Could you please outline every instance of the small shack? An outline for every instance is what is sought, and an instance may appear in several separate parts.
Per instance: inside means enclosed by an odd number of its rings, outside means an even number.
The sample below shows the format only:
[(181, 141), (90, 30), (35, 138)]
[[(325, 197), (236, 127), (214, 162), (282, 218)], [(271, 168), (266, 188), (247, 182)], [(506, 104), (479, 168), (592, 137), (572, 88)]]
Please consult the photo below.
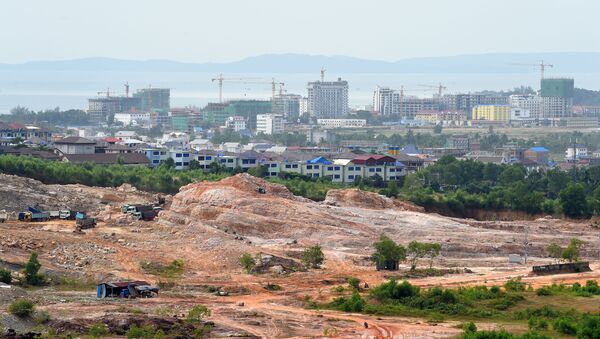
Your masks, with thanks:
[(376, 268), (378, 271), (385, 270), (391, 271), (395, 271), (399, 270), (399, 261), (397, 260), (383, 260), (381, 261), (377, 261), (376, 264)]
[(97, 298), (107, 298), (111, 297), (122, 298), (134, 298), (138, 297), (147, 298), (152, 297), (157, 294), (159, 290), (158, 287), (152, 286), (147, 282), (143, 281), (119, 281), (117, 282), (104, 282), (97, 285)]
[(533, 266), (532, 273), (538, 275), (563, 274), (574, 273), (587, 272), (591, 271), (591, 269), (588, 262), (576, 262), (578, 263), (573, 263), (553, 264), (547, 265)]

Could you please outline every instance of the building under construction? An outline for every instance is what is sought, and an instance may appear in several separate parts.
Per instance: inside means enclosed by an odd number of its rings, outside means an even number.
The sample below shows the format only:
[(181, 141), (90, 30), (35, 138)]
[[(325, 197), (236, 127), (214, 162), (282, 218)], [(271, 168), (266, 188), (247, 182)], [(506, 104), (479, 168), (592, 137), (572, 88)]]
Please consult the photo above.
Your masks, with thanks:
[(88, 99), (88, 114), (90, 123), (100, 124), (105, 123), (116, 113), (128, 112), (132, 111), (139, 110), (141, 102), (140, 98), (136, 97), (118, 96), (111, 96), (108, 92), (105, 97), (92, 98)]
[(170, 109), (170, 88), (144, 88), (136, 91), (133, 95), (134, 98), (139, 98), (140, 102), (140, 109), (145, 112), (152, 112), (156, 111), (161, 112), (168, 112)]

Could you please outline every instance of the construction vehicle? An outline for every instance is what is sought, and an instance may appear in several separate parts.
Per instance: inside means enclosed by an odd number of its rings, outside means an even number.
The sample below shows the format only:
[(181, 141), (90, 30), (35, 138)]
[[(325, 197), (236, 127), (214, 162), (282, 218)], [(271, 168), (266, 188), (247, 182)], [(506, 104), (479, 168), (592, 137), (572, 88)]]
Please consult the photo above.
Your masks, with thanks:
[(86, 215), (85, 213), (81, 212), (77, 212), (76, 215), (76, 231), (79, 231), (85, 229), (93, 228), (95, 227), (97, 223), (95, 218), (91, 218)]
[(43, 212), (33, 208), (29, 207), (27, 212), (20, 212), (18, 215), (18, 221), (33, 222), (45, 221), (49, 220), (50, 216), (48, 212)]
[(0, 213), (0, 223), (4, 223), (7, 219), (8, 221), (8, 214), (5, 210), (1, 210)]
[(60, 216), (60, 211), (48, 211), (50, 219), (58, 219)]
[(68, 210), (60, 210), (59, 213), (59, 218), (63, 220), (74, 220), (76, 216), (76, 211)]

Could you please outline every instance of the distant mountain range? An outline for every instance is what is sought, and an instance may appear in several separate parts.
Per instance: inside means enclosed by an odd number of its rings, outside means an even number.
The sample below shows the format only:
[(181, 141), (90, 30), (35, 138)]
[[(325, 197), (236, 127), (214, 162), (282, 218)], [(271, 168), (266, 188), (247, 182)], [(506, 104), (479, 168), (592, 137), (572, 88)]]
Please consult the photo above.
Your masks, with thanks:
[(241, 73), (317, 73), (323, 65), (330, 74), (353, 73), (521, 73), (532, 72), (537, 69), (534, 65), (542, 60), (555, 66), (549, 73), (563, 74), (587, 72), (600, 72), (600, 53), (587, 52), (575, 53), (556, 53), (502, 53), (437, 57), (412, 58), (391, 62), (343, 56), (328, 56), (297, 54), (269, 54), (251, 57), (239, 61), (223, 63), (189, 63), (166, 60), (124, 60), (108, 58), (90, 58), (54, 61), (36, 61), (19, 64), (0, 64), (0, 70), (25, 71), (123, 71), (146, 72), (188, 72)]

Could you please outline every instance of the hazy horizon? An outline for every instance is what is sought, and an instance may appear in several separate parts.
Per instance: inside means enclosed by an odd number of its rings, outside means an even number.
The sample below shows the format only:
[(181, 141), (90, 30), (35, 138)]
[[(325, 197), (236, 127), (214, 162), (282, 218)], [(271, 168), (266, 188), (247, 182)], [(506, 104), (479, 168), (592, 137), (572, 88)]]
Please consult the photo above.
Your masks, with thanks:
[(35, 60), (66, 60), (95, 57), (103, 57), (128, 60), (168, 60), (197, 63), (238, 61), (251, 56), (288, 53), (333, 56), (341, 55), (373, 60), (394, 61), (412, 58), (496, 53), (599, 52), (592, 44), (600, 38), (600, 31), (595, 28), (595, 15), (600, 11), (600, 3), (583, 0), (566, 1), (554, 0), (507, 1), (491, 3), (473, 0), (384, 1), (373, 2), (332, 0), (328, 1), (306, 0), (300, 3), (265, 0), (251, 2), (239, 0), (213, 2), (144, 0), (88, 2), (65, 0), (46, 1), (31, 0), (24, 2), (9, 2), (4, 4), (0, 16), (0, 41), (5, 48), (0, 56), (0, 63), (16, 64)]

